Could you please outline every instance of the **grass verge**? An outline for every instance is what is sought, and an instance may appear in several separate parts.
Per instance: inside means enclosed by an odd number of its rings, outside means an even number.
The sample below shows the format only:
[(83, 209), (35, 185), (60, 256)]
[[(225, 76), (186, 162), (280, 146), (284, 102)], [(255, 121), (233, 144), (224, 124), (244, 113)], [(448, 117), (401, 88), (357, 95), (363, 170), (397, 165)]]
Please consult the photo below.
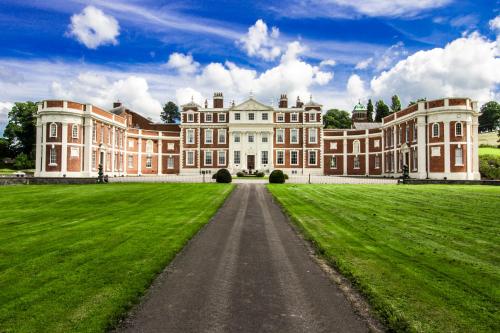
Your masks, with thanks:
[(428, 332), (500, 332), (499, 308), (500, 300), (500, 227), (498, 223), (500, 188), (491, 186), (401, 185), (268, 185), (269, 190), (282, 205), (293, 221), (324, 257), (344, 275), (350, 279), (365, 296), (383, 322), (393, 331)]
[(106, 185), (27, 186), (0, 187), (0, 332), (101, 332), (112, 327), (141, 296), (155, 277), (198, 230), (210, 220), (234, 186), (221, 184), (110, 184)]
[(500, 148), (490, 147), (479, 147), (479, 155), (489, 155), (500, 156)]

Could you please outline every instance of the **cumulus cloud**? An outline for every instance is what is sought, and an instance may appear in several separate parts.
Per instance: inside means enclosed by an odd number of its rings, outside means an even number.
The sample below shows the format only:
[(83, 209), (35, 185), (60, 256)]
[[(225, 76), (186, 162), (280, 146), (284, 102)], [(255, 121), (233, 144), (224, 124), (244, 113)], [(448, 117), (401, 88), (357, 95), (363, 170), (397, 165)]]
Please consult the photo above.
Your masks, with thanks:
[(120, 27), (117, 21), (114, 17), (105, 14), (99, 9), (92, 6), (87, 6), (80, 14), (76, 14), (71, 17), (71, 23), (67, 35), (74, 37), (88, 48), (95, 49), (102, 45), (110, 44), (114, 45), (118, 44), (117, 38), (119, 34)]
[(281, 49), (278, 45), (279, 29), (276, 27), (272, 27), (270, 32), (266, 23), (262, 19), (258, 19), (255, 24), (248, 29), (248, 33), (237, 42), (246, 52), (250, 56), (258, 57), (268, 61), (276, 59), (281, 53)]
[(373, 61), (373, 57), (371, 57), (357, 63), (355, 67), (355, 69), (362, 70), (368, 68), (369, 66)]
[(151, 96), (147, 80), (141, 77), (132, 75), (122, 79), (112, 80), (102, 74), (90, 72), (85, 72), (78, 75), (77, 79), (63, 84), (55, 80), (51, 86), (51, 94), (56, 98), (75, 100), (91, 103), (97, 106), (107, 109), (111, 108), (113, 102), (120, 100), (128, 107), (135, 111), (151, 116), (157, 117), (161, 111), (162, 107), (160, 102)]
[(321, 67), (325, 67), (329, 66), (332, 67), (336, 65), (336, 61), (332, 59), (326, 59), (322, 61), (321, 61), (319, 65)]
[(192, 54), (184, 54), (175, 52), (170, 55), (167, 64), (166, 63), (167, 68), (175, 69), (182, 74), (192, 74), (196, 72), (200, 64), (193, 60)]
[(13, 103), (9, 102), (0, 102), (0, 138), (3, 134), (3, 132), (8, 122), (8, 114), (14, 105)]
[(178, 105), (182, 105), (190, 102), (193, 101), (198, 104), (202, 106), (204, 105), (204, 99), (201, 93), (198, 91), (190, 87), (185, 87), (187, 88), (181, 88), (177, 89), (175, 94)]
[(497, 56), (497, 43), (488, 40), (477, 33), (473, 33), (450, 42), (443, 48), (436, 48), (426, 51), (420, 51), (398, 62), (395, 66), (372, 79), (370, 85), (374, 95), (388, 99), (392, 94), (397, 93), (403, 100), (408, 101), (419, 97), (436, 98), (447, 96), (467, 96), (483, 102), (495, 97), (495, 88), (500, 82), (500, 60)]
[(491, 30), (496, 33), (497, 37), (497, 47), (498, 53), (496, 54), (500, 54), (500, 15), (489, 21), (489, 25)]
[(364, 81), (358, 75), (354, 74), (349, 77), (346, 88), (348, 98), (350, 103), (353, 104), (357, 103), (360, 100), (366, 98), (367, 93), (364, 86)]

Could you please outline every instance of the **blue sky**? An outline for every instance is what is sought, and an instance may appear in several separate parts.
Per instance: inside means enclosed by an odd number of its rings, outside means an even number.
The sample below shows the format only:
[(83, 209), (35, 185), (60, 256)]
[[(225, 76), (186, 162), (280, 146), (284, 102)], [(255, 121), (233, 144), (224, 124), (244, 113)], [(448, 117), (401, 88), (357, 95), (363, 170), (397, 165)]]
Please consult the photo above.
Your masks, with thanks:
[(161, 104), (171, 99), (181, 104), (192, 97), (200, 102), (211, 98), (213, 91), (224, 91), (227, 103), (231, 100), (242, 101), (251, 91), (265, 103), (275, 103), (280, 93), (287, 93), (293, 101), (299, 94), (303, 100), (312, 97), (327, 107), (350, 109), (358, 99), (387, 99), (393, 94), (399, 94), (404, 104), (418, 97), (436, 98), (448, 95), (470, 96), (483, 102), (498, 97), (500, 68), (498, 36), (500, 32), (500, 3), (496, 0), (483, 1), (423, 0), (353, 0), (221, 1), (163, 1), (3, 0), (0, 5), (0, 132), (6, 118), (6, 110), (16, 101), (66, 98), (108, 107), (113, 100), (120, 99), (138, 111), (157, 119)]

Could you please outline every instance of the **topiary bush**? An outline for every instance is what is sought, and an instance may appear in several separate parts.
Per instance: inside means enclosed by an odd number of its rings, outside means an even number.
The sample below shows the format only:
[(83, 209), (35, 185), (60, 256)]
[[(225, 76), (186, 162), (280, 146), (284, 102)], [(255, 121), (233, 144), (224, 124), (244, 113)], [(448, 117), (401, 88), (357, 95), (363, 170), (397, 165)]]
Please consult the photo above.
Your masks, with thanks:
[(481, 178), (486, 179), (500, 179), (500, 156), (490, 155), (480, 155), (479, 158), (479, 169), (481, 176)]
[(264, 175), (264, 172), (258, 172), (254, 175), (257, 177), (264, 177), (265, 173)]
[(216, 182), (219, 183), (231, 183), (232, 181), (232, 177), (230, 173), (227, 169), (221, 169), (217, 171), (216, 176)]
[(243, 177), (246, 175), (242, 172), (241, 171), (237, 172), (237, 177)]
[(284, 174), (285, 180), (288, 180), (289, 178), (288, 174)]
[(216, 172), (212, 175), (212, 179), (214, 179), (215, 180), (217, 176), (217, 172)]
[(285, 174), (280, 170), (273, 170), (270, 175), (269, 178), (269, 183), (275, 183), (280, 184), (285, 183)]

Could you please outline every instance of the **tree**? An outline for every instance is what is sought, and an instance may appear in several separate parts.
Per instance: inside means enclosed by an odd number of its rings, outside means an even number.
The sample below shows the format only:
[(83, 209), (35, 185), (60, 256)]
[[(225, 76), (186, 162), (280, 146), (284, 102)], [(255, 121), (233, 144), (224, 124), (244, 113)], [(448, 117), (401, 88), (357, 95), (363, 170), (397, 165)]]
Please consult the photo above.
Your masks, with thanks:
[(374, 109), (373, 104), (371, 99), (369, 99), (367, 106), (367, 117), (369, 122), (372, 122), (373, 120), (373, 115)]
[(37, 105), (34, 103), (29, 101), (24, 103), (16, 102), (8, 115), (8, 123), (4, 131), (4, 137), (7, 141), (9, 145), (9, 149), (16, 155), (24, 153), (33, 159), (33, 149), (35, 144), (36, 132), (36, 120), (35, 116), (37, 111)]
[(170, 101), (164, 105), (163, 110), (161, 114), (161, 120), (165, 123), (175, 123), (180, 120), (180, 114), (178, 106), (174, 103)]
[(375, 121), (377, 122), (381, 122), (383, 118), (390, 114), (390, 112), (389, 107), (382, 101), (384, 100), (379, 100), (376, 104), (376, 112)]
[(28, 156), (24, 153), (20, 153), (16, 158), (14, 163), (14, 167), (19, 170), (22, 169), (30, 169), (34, 167), (34, 161), (30, 160)]
[(393, 113), (401, 110), (401, 103), (399, 97), (397, 95), (393, 95), (391, 99), (392, 103), (391, 104), (391, 113)]
[(408, 107), (418, 103), (418, 102), (425, 101), (426, 101), (426, 98), (420, 98), (415, 101), (410, 101), (408, 105)]
[(325, 128), (331, 128), (346, 129), (350, 128), (352, 123), (351, 118), (349, 112), (341, 110), (335, 109), (331, 109), (326, 112), (323, 118)]
[(13, 157), (13, 154), (10, 148), (9, 142), (4, 138), (0, 138), (0, 159), (2, 158), (9, 157)]
[(479, 117), (479, 127), (480, 131), (492, 131), (500, 127), (500, 104), (495, 101), (491, 101), (486, 103), (481, 107), (480, 111), (481, 113)]

